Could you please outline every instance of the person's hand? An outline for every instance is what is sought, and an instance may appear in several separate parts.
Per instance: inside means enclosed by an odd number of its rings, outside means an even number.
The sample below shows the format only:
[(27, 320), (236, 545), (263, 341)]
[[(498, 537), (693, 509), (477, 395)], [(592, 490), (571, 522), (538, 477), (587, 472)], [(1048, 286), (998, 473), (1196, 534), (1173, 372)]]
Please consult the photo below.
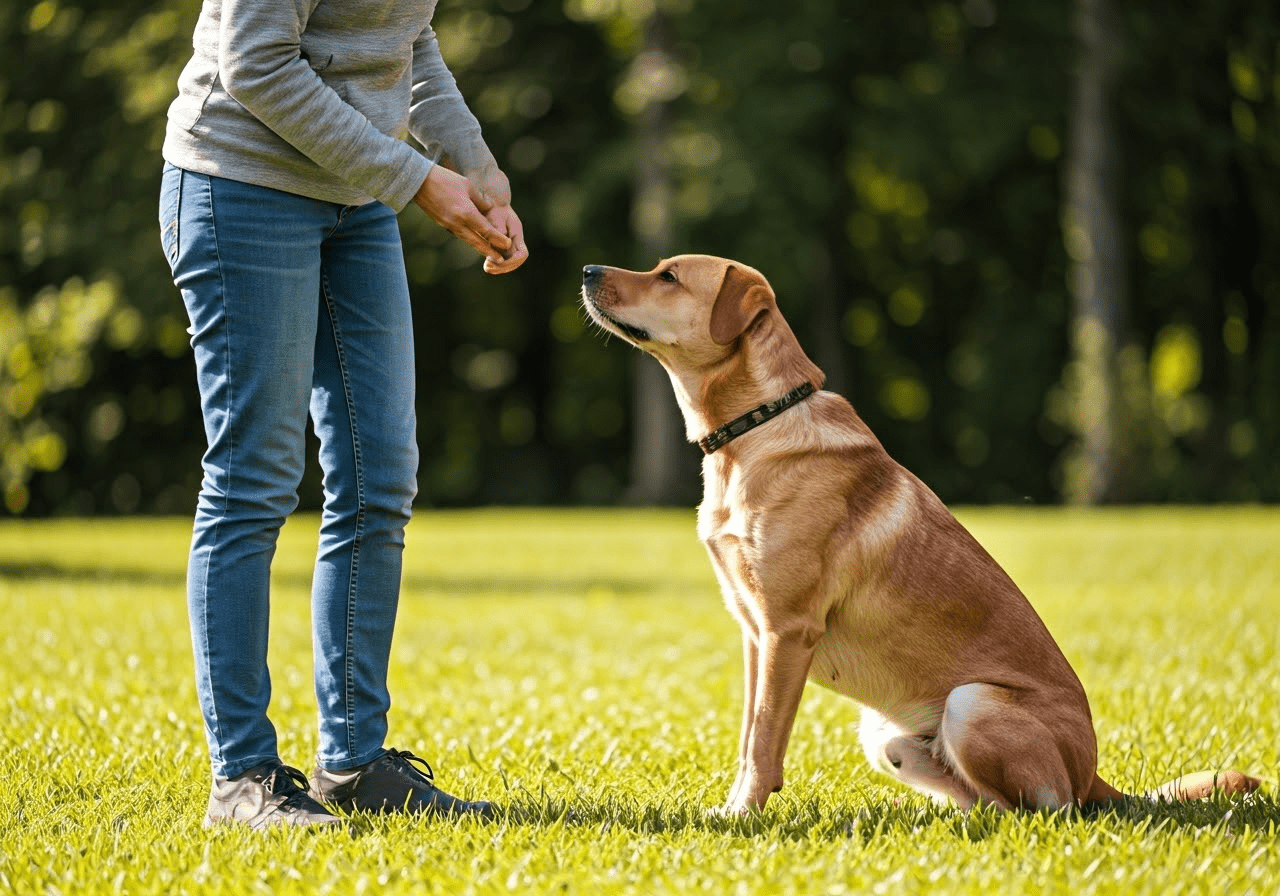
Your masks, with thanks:
[(511, 249), (499, 260), (495, 260), (491, 257), (486, 258), (483, 268), (486, 273), (497, 275), (507, 273), (520, 267), (528, 257), (528, 250), (524, 239), (522, 223), (512, 207), (508, 204), (494, 206), (486, 211), (486, 218), (495, 228), (510, 237)]
[(500, 262), (487, 258), (484, 264), (484, 270), (492, 275), (510, 272), (521, 266), (528, 257), (528, 250), (524, 240), (522, 223), (511, 205), (511, 192), (508, 178), (495, 163), (491, 163), (465, 173), (483, 202), (477, 203), (494, 227), (512, 238), (512, 247)]
[[(486, 212), (492, 213), (494, 206), (468, 179), (440, 165), (434, 164), (414, 197), (414, 201), (434, 220), (485, 258), (485, 269), (489, 270), (491, 265), (502, 272), (513, 269), (508, 264), (508, 256), (513, 255), (513, 240), (507, 231), (514, 214), (495, 216), (502, 226), (497, 226), (486, 217)], [(523, 244), (523, 235), (516, 217), (515, 230)], [(527, 254), (525, 249), (520, 264)]]

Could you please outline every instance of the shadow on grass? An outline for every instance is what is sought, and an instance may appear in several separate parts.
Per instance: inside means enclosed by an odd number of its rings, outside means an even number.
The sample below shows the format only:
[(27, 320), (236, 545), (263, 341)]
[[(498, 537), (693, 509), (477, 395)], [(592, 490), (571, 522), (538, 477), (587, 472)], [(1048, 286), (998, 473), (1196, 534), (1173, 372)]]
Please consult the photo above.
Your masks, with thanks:
[(600, 829), (601, 833), (619, 828), (639, 835), (699, 832), (734, 837), (763, 837), (792, 841), (858, 839), (865, 844), (883, 838), (911, 837), (924, 829), (949, 831), (956, 838), (976, 843), (1013, 828), (1031, 826), (1052, 831), (1075, 825), (1092, 825), (1116, 833), (1146, 836), (1168, 828), (1210, 829), (1225, 835), (1248, 828), (1263, 831), (1280, 828), (1280, 804), (1275, 795), (1261, 791), (1242, 798), (1217, 797), (1182, 803), (1156, 802), (1137, 797), (1094, 809), (1053, 812), (1007, 812), (985, 806), (966, 813), (952, 806), (936, 805), (911, 796), (900, 799), (868, 797), (864, 802), (830, 804), (816, 797), (797, 802), (770, 805), (765, 811), (742, 816), (720, 816), (704, 805), (685, 804), (677, 800), (648, 802), (616, 795), (597, 802), (567, 800), (531, 794), (500, 807), (497, 823), (540, 826), (559, 825)]
[[(505, 597), (542, 597), (550, 595), (581, 595), (591, 591), (626, 597), (652, 594), (656, 588), (653, 580), (574, 575), (547, 577), (512, 576), (462, 577), (407, 575), (403, 581), (402, 594), (408, 596), (418, 595), (472, 597), (488, 594)], [(72, 584), (118, 584), (132, 586), (185, 587), (185, 569), (150, 569), (107, 565), (63, 564), (47, 562), (14, 563), (0, 561), (0, 580), (18, 583), (25, 581), (51, 581)], [(310, 590), (311, 574), (273, 572), (272, 579), (277, 585), (306, 591)], [(664, 581), (664, 589), (672, 584)]]
[[(572, 575), (540, 577), (518, 576), (490, 576), (482, 578), (408, 575), (403, 580), (402, 593), (470, 597), (487, 594), (502, 596), (527, 596), (532, 597), (604, 591), (621, 596), (641, 596), (655, 592), (655, 579), (650, 579)], [(664, 587), (670, 586), (670, 580), (663, 580)]]
[(185, 570), (126, 568), (103, 565), (83, 565), (42, 562), (20, 563), (0, 562), (0, 579), (17, 583), (24, 581), (53, 581), (74, 584), (89, 584), (118, 583), (128, 585), (182, 586), (185, 582)]

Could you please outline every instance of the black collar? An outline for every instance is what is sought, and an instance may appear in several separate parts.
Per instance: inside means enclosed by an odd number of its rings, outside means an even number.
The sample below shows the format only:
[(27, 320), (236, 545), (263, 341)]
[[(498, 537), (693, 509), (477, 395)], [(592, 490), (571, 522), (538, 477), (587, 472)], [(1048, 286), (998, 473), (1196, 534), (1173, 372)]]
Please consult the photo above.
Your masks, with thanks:
[(811, 383), (806, 382), (777, 400), (763, 404), (717, 429), (697, 443), (705, 455), (709, 455), (739, 436), (772, 419), (790, 407), (813, 394), (816, 390)]

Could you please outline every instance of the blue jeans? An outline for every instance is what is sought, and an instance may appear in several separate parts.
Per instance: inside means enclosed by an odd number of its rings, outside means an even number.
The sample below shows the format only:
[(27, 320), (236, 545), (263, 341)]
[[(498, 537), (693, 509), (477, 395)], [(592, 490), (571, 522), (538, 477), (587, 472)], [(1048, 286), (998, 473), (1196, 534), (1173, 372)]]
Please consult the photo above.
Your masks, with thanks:
[(277, 755), (276, 732), (267, 716), (271, 690), (267, 661), (270, 568), (281, 525), (298, 504), (297, 490), (304, 470), (304, 433), (309, 412), (320, 444), (324, 505), (311, 600), (315, 688), (319, 709), (319, 763), (334, 771), (365, 764), (383, 753), (389, 697), (386, 681), (400, 582), (405, 528), (416, 492), (415, 380), (410, 301), (396, 216), (381, 203), (347, 207), (164, 166), (159, 215), (163, 246), (187, 309), (207, 442), (188, 568), (188, 598), (198, 694), (215, 775), (232, 777)]

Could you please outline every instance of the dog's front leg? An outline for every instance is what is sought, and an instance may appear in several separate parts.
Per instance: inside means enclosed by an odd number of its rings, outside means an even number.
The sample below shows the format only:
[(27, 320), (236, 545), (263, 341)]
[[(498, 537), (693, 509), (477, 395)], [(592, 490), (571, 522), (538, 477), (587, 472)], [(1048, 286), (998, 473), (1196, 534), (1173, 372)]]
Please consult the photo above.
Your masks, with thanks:
[(770, 794), (781, 789), (783, 782), (783, 761), (818, 638), (820, 633), (806, 626), (797, 626), (780, 631), (764, 631), (754, 645), (756, 653), (756, 673), (752, 696), (744, 723), (744, 757), (736, 784), (724, 811), (730, 814), (744, 814), (754, 809), (762, 809)]
[(744, 669), (744, 698), (739, 746), (738, 767), (735, 779), (726, 802), (726, 807), (735, 805), (744, 782), (748, 765), (748, 753), (755, 710), (755, 701), (759, 660), (758, 635), (745, 621), (742, 626)]

